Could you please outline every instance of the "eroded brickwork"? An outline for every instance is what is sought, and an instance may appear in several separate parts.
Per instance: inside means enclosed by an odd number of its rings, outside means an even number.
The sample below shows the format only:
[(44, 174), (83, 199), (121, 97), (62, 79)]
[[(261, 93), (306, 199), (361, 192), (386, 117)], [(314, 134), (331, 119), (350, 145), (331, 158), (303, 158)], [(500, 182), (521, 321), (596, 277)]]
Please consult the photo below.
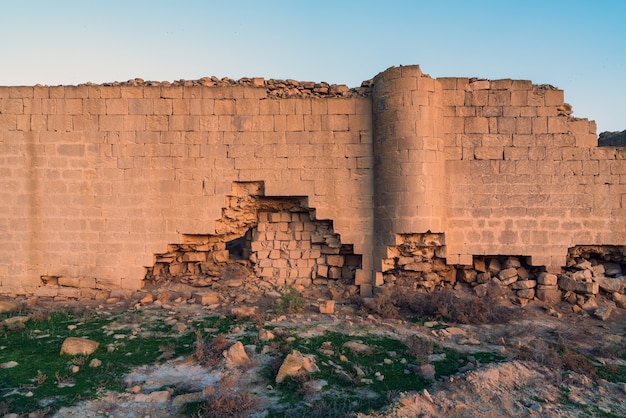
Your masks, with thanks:
[[(567, 265), (568, 248), (597, 245), (622, 246), (626, 244), (626, 150), (616, 147), (596, 147), (595, 123), (573, 117), (561, 90), (521, 80), (483, 80), (464, 78), (431, 78), (415, 66), (389, 68), (357, 89), (318, 83), (255, 79), (162, 83), (135, 81), (108, 85), (0, 87), (0, 292), (10, 294), (50, 293), (51, 285), (74, 297), (88, 297), (107, 289), (140, 289), (147, 274), (158, 277), (164, 267), (179, 269), (177, 277), (205, 276), (202, 264), (218, 260), (188, 260), (172, 265), (167, 254), (199, 258), (201, 250), (187, 251), (186, 245), (212, 246), (220, 261), (233, 255), (225, 245), (246, 236), (250, 243), (249, 266), (259, 276), (290, 280), (333, 280), (341, 267), (341, 279), (350, 279), (366, 294), (386, 280), (390, 247), (398, 246), (397, 237), (433, 233), (445, 238), (445, 257), (435, 255), (428, 263), (473, 267), (476, 257), (518, 256), (530, 268), (546, 267), (548, 274)], [(271, 218), (290, 215), (286, 228), (316, 228), (332, 220), (332, 233), (340, 237), (344, 265), (329, 254), (314, 257), (306, 242), (292, 229), (278, 245), (297, 246), (277, 259), (260, 257), (258, 245), (276, 245), (260, 228), (285, 228)], [(232, 187), (264, 187), (262, 196), (273, 204), (251, 212), (241, 208), (264, 200), (248, 198), (256, 193), (240, 193)], [(435, 273), (410, 270), (420, 262), (403, 262), (419, 254), (407, 253), (394, 262), (393, 269), (422, 274)], [(276, 200), (292, 206), (275, 208)], [(307, 220), (305, 214), (314, 208), (315, 216)]]

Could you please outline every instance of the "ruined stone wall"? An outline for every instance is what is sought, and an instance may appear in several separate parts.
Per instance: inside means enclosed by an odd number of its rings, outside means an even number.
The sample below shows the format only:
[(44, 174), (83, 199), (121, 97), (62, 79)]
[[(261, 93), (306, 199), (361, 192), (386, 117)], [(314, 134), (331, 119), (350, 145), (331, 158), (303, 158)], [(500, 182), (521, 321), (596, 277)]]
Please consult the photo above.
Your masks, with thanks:
[(571, 106), (564, 103), (564, 92), (551, 86), (537, 86), (522, 80), (473, 80), (465, 78), (439, 79), (443, 95), (447, 192), (447, 224), (446, 235), (448, 263), (472, 265), (472, 255), (504, 254), (530, 256), (532, 265), (558, 268), (565, 265), (568, 248), (578, 245), (604, 244), (609, 245), (623, 245), (626, 239), (626, 150), (613, 148), (597, 148), (596, 123), (571, 117)]
[[(284, 245), (259, 234), (270, 225), (259, 214), (313, 213), (309, 226), (329, 220), (342, 248), (351, 247), (349, 272), (365, 294), (386, 280), (383, 272), (405, 269), (424, 282), (436, 272), (443, 284), (450, 280), (449, 266), (472, 265), (476, 256), (524, 256), (531, 266), (564, 267), (568, 249), (580, 245), (626, 245), (626, 152), (623, 148), (596, 147), (595, 123), (573, 118), (560, 90), (526, 81), (428, 77), (416, 66), (390, 68), (355, 90), (319, 83), (250, 79), (238, 82), (204, 79), (197, 82), (153, 83), (137, 80), (123, 84), (44, 87), (0, 87), (0, 293), (81, 296), (87, 297), (105, 289), (137, 289), (170, 268), (186, 280), (210, 280), (213, 262), (227, 258), (226, 241), (240, 238), (252, 228), (249, 245)], [(273, 277), (288, 276), (294, 263), (302, 283), (334, 279), (319, 273), (325, 268), (337, 272), (339, 260), (301, 253), (301, 263), (285, 251), (277, 261), (263, 259)], [(251, 210), (241, 209), (261, 201), (243, 190), (246, 184), (264, 188), (258, 196), (298, 198), (297, 210), (260, 205)], [(409, 251), (412, 233), (437, 235), (436, 256)], [(291, 230), (285, 245), (308, 245)], [(262, 277), (263, 270), (257, 249), (249, 251)], [(211, 255), (191, 255), (191, 247)]]
[(167, 252), (167, 245), (183, 242), (183, 234), (213, 234), (234, 182), (263, 181), (266, 196), (305, 196), (319, 219), (333, 219), (335, 231), (363, 257), (363, 267), (371, 278), (372, 200), (371, 141), (371, 103), (368, 98), (344, 97), (270, 98), (277, 94), (260, 80), (259, 87), (239, 85), (92, 85), (49, 87), (1, 87), (0, 94), (0, 287), (4, 293), (31, 292), (42, 284), (41, 276), (86, 278), (81, 282), (92, 289), (141, 288), (147, 267), (153, 267), (155, 254)]

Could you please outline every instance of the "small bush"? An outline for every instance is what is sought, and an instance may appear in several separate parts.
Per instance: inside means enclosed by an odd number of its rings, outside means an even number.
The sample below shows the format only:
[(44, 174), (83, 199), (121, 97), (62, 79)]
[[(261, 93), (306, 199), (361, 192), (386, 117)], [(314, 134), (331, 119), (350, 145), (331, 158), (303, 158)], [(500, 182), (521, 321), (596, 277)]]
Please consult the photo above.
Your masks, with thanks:
[(413, 335), (407, 341), (406, 345), (410, 354), (414, 356), (415, 360), (418, 364), (428, 364), (428, 356), (433, 353), (434, 349), (434, 344), (430, 341), (420, 337)]
[(291, 314), (301, 312), (304, 308), (305, 303), (303, 298), (300, 292), (289, 286), (287, 286), (281, 296), (276, 303), (275, 310), (277, 314)]
[(210, 367), (214, 367), (218, 365), (223, 358), (222, 352), (232, 345), (226, 338), (226, 334), (219, 334), (215, 337), (207, 344), (203, 339), (200, 332), (196, 330), (196, 338), (194, 356), (200, 364)]
[(511, 309), (494, 303), (490, 303), (484, 299), (471, 295), (464, 295), (459, 292), (448, 289), (427, 294), (423, 293), (414, 293), (408, 304), (410, 309), (416, 314), (433, 318), (440, 317), (457, 323), (468, 324), (505, 323), (513, 319), (516, 313)]
[(223, 418), (248, 416), (258, 408), (260, 403), (258, 399), (248, 392), (240, 390), (236, 385), (232, 377), (225, 377), (214, 387), (209, 387), (204, 390), (204, 394), (207, 399), (202, 404), (198, 416), (205, 418)]

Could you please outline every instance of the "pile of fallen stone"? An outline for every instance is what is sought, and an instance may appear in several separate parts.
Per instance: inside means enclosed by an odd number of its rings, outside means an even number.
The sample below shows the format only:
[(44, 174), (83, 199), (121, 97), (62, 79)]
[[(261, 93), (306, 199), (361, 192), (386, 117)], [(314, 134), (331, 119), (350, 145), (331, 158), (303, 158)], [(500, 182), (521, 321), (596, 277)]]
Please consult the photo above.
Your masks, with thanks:
[[(572, 304), (575, 312), (583, 310), (590, 312), (601, 319), (607, 319), (613, 306), (626, 309), (626, 277), (624, 277), (623, 255), (617, 254), (603, 257), (600, 253), (579, 253), (585, 248), (581, 247), (568, 258), (567, 266), (561, 274), (553, 274), (545, 271), (544, 267), (529, 266), (525, 257), (497, 256), (474, 256), (472, 266), (447, 266), (445, 258), (445, 244), (443, 234), (409, 234), (400, 236), (400, 244), (388, 248), (388, 258), (383, 259), (381, 287), (388, 287), (396, 285), (408, 286), (417, 290), (434, 291), (459, 283), (468, 284), (479, 297), (487, 297), (494, 285), (512, 292), (519, 304), (523, 306), (535, 298), (549, 304), (555, 304), (564, 300)], [(601, 306), (596, 298), (603, 295), (615, 303)]]
[(387, 248), (387, 258), (382, 260), (382, 278), (378, 284), (388, 288), (396, 284), (428, 291), (438, 290), (456, 282), (456, 268), (446, 265), (445, 258), (445, 245), (444, 234), (426, 233), (423, 234), (405, 234), (398, 237), (400, 244)]
[[(126, 81), (102, 83), (101, 86), (128, 86), (132, 87), (143, 86), (184, 87), (202, 86), (211, 87), (245, 86), (259, 88), (265, 88), (269, 97), (276, 98), (309, 97), (369, 97), (371, 93), (372, 80), (364, 81), (360, 87), (351, 88), (343, 84), (332, 84), (325, 82), (318, 82), (300, 81), (289, 79), (285, 80), (275, 79), (266, 79), (258, 77), (250, 78), (246, 77), (237, 80), (226, 77), (220, 78), (212, 76), (193, 80), (159, 81), (146, 81), (141, 78), (137, 78)], [(88, 82), (80, 85), (90, 87), (98, 84)]]
[(623, 275), (622, 264), (598, 260), (594, 258), (590, 259), (580, 258), (571, 263), (565, 272), (558, 277), (558, 288), (564, 292), (563, 299), (573, 305), (575, 313), (582, 310), (593, 311), (594, 315), (604, 320), (610, 316), (613, 305), (600, 306), (597, 297), (603, 294), (611, 298), (617, 307), (626, 309), (626, 296), (624, 295), (626, 287), (626, 279)]

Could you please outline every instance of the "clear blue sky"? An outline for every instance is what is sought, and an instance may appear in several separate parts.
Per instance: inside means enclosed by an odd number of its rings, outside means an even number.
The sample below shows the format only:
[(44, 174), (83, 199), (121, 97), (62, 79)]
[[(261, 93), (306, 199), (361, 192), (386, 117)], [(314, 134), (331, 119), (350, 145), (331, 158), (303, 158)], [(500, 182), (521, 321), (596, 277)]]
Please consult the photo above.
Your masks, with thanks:
[(566, 102), (572, 104), (575, 116), (597, 120), (598, 132), (626, 130), (626, 0), (496, 0), (406, 0), (402, 1), (332, 0), (301, 1), (297, 0), (218, 1), (102, 0), (0, 0), (0, 85), (73, 84), (88, 82), (124, 81), (136, 77), (151, 80), (197, 79), (206, 76), (285, 78), (356, 85), (391, 66), (416, 64), (433, 77), (456, 76), (529, 79), (538, 84), (551, 84), (565, 90)]

